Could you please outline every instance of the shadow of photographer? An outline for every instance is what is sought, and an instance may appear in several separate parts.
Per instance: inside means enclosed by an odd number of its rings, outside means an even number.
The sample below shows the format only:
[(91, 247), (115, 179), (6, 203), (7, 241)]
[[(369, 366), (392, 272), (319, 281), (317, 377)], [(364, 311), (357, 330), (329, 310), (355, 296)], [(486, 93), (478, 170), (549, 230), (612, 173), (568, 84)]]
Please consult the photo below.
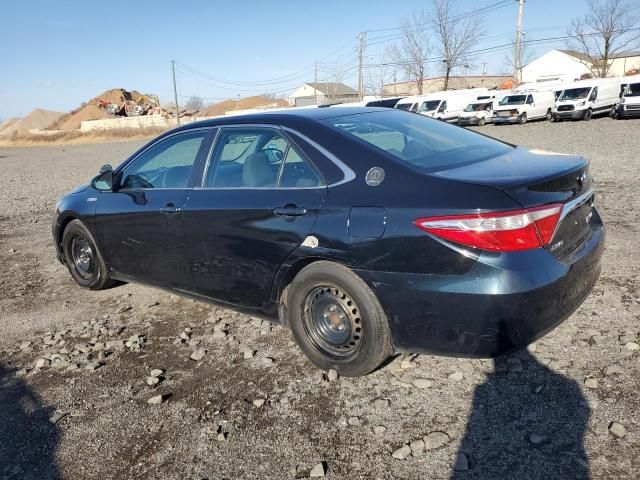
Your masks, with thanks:
[(60, 435), (58, 427), (49, 421), (55, 409), (45, 405), (21, 378), (15, 376), (14, 371), (0, 364), (0, 478), (27, 480), (53, 480), (61, 478), (56, 462), (55, 453)]

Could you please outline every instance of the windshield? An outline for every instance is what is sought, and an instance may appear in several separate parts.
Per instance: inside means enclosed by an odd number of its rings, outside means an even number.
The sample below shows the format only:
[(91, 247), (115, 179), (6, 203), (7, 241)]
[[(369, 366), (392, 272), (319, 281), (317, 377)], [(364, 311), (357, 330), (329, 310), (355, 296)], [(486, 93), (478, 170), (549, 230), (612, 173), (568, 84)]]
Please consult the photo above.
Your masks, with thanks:
[(640, 83), (633, 83), (635, 84), (630, 84), (626, 86), (626, 88), (624, 92), (624, 96), (627, 97), (636, 96), (640, 96)]
[(333, 127), (347, 135), (387, 153), (397, 160), (423, 172), (433, 172), (477, 162), (508, 153), (514, 148), (480, 134), (419, 115), (411, 115), (395, 111), (339, 116), (323, 120), (322, 123)]
[(489, 103), (472, 103), (467, 106), (464, 110), (466, 112), (470, 112), (488, 110), (492, 107), (492, 102), (487, 102)]
[(419, 112), (424, 112), (433, 111), (437, 109), (441, 102), (440, 100), (433, 100), (431, 101), (424, 101), (421, 106)]
[(586, 87), (580, 88), (567, 89), (562, 92), (558, 100), (573, 100), (584, 99), (588, 97), (590, 90), (591, 92), (591, 87)]
[(500, 100), (499, 105), (517, 105), (524, 104), (526, 99), (526, 95), (509, 95), (511, 96), (507, 96)]
[(413, 103), (398, 103), (395, 108), (403, 110), (409, 110), (412, 104)]

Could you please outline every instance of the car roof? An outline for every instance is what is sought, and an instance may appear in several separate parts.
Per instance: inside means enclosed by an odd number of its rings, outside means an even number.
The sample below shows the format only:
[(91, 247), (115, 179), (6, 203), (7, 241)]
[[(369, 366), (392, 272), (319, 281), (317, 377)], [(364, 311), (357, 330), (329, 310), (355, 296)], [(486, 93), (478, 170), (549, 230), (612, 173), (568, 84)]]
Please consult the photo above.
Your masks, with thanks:
[(282, 124), (297, 123), (296, 121), (301, 119), (306, 120), (317, 121), (330, 118), (358, 114), (378, 112), (389, 112), (394, 110), (383, 107), (344, 107), (339, 109), (321, 107), (317, 108), (294, 108), (286, 110), (268, 111), (243, 115), (235, 115), (216, 118), (193, 122), (182, 126), (179, 130), (187, 130), (193, 128), (199, 128), (209, 126), (213, 127), (217, 126), (258, 123), (259, 124)]

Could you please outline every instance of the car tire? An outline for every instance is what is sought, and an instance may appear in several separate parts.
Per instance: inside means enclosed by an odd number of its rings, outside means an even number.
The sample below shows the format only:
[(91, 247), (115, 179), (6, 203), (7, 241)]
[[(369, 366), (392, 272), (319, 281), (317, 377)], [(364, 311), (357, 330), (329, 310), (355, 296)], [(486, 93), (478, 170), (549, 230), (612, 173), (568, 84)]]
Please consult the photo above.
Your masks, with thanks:
[(62, 249), (65, 261), (71, 275), (79, 286), (92, 290), (99, 290), (107, 288), (115, 283), (109, 276), (108, 271), (104, 262), (101, 254), (90, 232), (81, 221), (76, 219), (70, 222), (66, 227), (63, 233), (62, 240)]
[(480, 118), (478, 122), (479, 127), (480, 126), (484, 126), (486, 122), (486, 119), (484, 118)]
[(364, 281), (349, 269), (342, 265), (327, 261), (316, 261), (300, 271), (288, 287), (286, 293), (286, 318), (298, 346), (315, 365), (324, 370), (335, 369), (341, 376), (354, 377), (368, 374), (382, 364), (392, 353), (391, 336), (387, 318), (376, 296)]
[(592, 117), (592, 111), (593, 110), (589, 109), (585, 112), (585, 114), (583, 118), (584, 121), (589, 121)]
[(518, 122), (521, 126), (522, 125), (526, 124), (527, 120), (527, 116), (526, 112), (519, 117)]
[(546, 120), (549, 121), (553, 121), (553, 115), (551, 109), (549, 109), (546, 114)]

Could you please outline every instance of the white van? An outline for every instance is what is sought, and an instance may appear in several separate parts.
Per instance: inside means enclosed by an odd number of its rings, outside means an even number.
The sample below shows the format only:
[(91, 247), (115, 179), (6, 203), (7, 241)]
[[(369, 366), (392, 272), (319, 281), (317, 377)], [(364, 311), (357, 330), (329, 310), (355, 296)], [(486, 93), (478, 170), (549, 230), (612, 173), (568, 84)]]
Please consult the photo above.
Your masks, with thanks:
[(478, 96), (487, 95), (488, 89), (484, 88), (444, 91), (431, 93), (427, 95), (408, 97), (398, 102), (395, 108), (403, 109), (441, 120), (446, 121), (456, 121), (459, 115), (470, 102), (478, 100)]
[(566, 119), (577, 119), (590, 120), (592, 115), (603, 114), (608, 114), (618, 101), (620, 92), (620, 78), (600, 78), (583, 80), (566, 85), (557, 100), (554, 107), (553, 114), (553, 119), (559, 121)]
[(457, 121), (458, 125), (477, 125), (482, 126), (492, 121), (494, 104), (494, 99), (484, 99), (469, 103), (465, 109), (460, 113)]
[(523, 89), (506, 96), (500, 100), (494, 109), (493, 123), (497, 124), (512, 123), (523, 124), (530, 120), (539, 119), (551, 119), (552, 112), (555, 101), (555, 93), (551, 90), (540, 91)]
[(622, 88), (619, 101), (613, 112), (614, 118), (619, 119), (640, 116), (640, 75), (633, 76), (625, 77), (621, 78)]

